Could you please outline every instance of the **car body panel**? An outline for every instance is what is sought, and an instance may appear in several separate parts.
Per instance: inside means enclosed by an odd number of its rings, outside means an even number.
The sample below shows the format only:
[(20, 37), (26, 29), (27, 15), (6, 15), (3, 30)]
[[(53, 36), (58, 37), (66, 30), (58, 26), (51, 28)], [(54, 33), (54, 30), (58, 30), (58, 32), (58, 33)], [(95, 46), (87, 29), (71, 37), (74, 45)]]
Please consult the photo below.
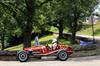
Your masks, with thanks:
[(46, 45), (34, 46), (30, 48), (24, 48), (24, 51), (29, 52), (33, 52), (31, 53), (35, 56), (39, 56), (50, 55), (54, 55), (52, 54), (56, 55), (59, 51), (64, 50), (69, 54), (67, 55), (71, 55), (73, 52), (73, 51), (72, 47), (71, 47), (67, 45), (61, 44), (57, 44), (57, 45), (56, 49), (51, 48), (50, 49), (48, 45)]

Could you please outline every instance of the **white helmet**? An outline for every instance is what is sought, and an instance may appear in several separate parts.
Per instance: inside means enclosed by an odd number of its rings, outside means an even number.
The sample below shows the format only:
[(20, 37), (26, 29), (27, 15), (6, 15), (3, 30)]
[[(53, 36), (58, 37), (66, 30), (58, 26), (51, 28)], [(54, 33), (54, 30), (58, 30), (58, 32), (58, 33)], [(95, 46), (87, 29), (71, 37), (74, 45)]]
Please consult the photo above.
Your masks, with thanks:
[(57, 43), (57, 39), (53, 39), (52, 42), (53, 43)]

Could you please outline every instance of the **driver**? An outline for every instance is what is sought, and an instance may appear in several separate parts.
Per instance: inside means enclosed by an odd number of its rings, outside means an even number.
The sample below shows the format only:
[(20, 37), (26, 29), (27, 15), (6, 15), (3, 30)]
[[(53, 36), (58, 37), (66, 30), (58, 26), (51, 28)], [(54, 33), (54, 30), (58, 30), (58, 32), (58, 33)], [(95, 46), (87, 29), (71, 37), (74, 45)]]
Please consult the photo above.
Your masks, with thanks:
[(53, 39), (52, 42), (52, 44), (47, 44), (48, 49), (50, 49), (51, 51), (51, 49), (55, 50), (57, 46), (58, 42), (57, 39)]
[(52, 44), (53, 49), (56, 49), (58, 43), (57, 39), (53, 39), (52, 42), (53, 46)]

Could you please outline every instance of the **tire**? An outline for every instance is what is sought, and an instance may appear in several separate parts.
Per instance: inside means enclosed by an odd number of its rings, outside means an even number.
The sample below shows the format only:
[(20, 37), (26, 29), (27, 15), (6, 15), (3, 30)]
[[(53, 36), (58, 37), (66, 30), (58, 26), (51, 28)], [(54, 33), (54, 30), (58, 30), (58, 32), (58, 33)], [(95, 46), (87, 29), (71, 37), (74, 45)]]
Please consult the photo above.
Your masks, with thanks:
[(62, 61), (66, 61), (68, 59), (68, 55), (66, 51), (62, 50), (58, 52), (57, 59), (61, 60)]
[(20, 51), (17, 53), (16, 60), (22, 62), (26, 62), (29, 58), (28, 54), (26, 54), (28, 53), (24, 51)]

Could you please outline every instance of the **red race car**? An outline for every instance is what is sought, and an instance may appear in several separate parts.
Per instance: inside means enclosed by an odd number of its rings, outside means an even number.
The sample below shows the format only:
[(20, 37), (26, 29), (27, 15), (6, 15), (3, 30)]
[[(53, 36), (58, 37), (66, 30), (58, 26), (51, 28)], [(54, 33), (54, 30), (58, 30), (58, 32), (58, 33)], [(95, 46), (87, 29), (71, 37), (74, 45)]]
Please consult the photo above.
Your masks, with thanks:
[(43, 56), (56, 56), (56, 58), (62, 61), (64, 61), (68, 59), (69, 55), (70, 55), (74, 52), (73, 51), (72, 47), (71, 47), (67, 45), (61, 44), (57, 44), (56, 48), (54, 50), (53, 46), (51, 47), (50, 47), (47, 45), (34, 46), (30, 48), (24, 48), (24, 50), (23, 51), (19, 51), (17, 52), (17, 56), (16, 57), (18, 61), (23, 62), (27, 61), (29, 59), (30, 55), (35, 58), (41, 58)]

